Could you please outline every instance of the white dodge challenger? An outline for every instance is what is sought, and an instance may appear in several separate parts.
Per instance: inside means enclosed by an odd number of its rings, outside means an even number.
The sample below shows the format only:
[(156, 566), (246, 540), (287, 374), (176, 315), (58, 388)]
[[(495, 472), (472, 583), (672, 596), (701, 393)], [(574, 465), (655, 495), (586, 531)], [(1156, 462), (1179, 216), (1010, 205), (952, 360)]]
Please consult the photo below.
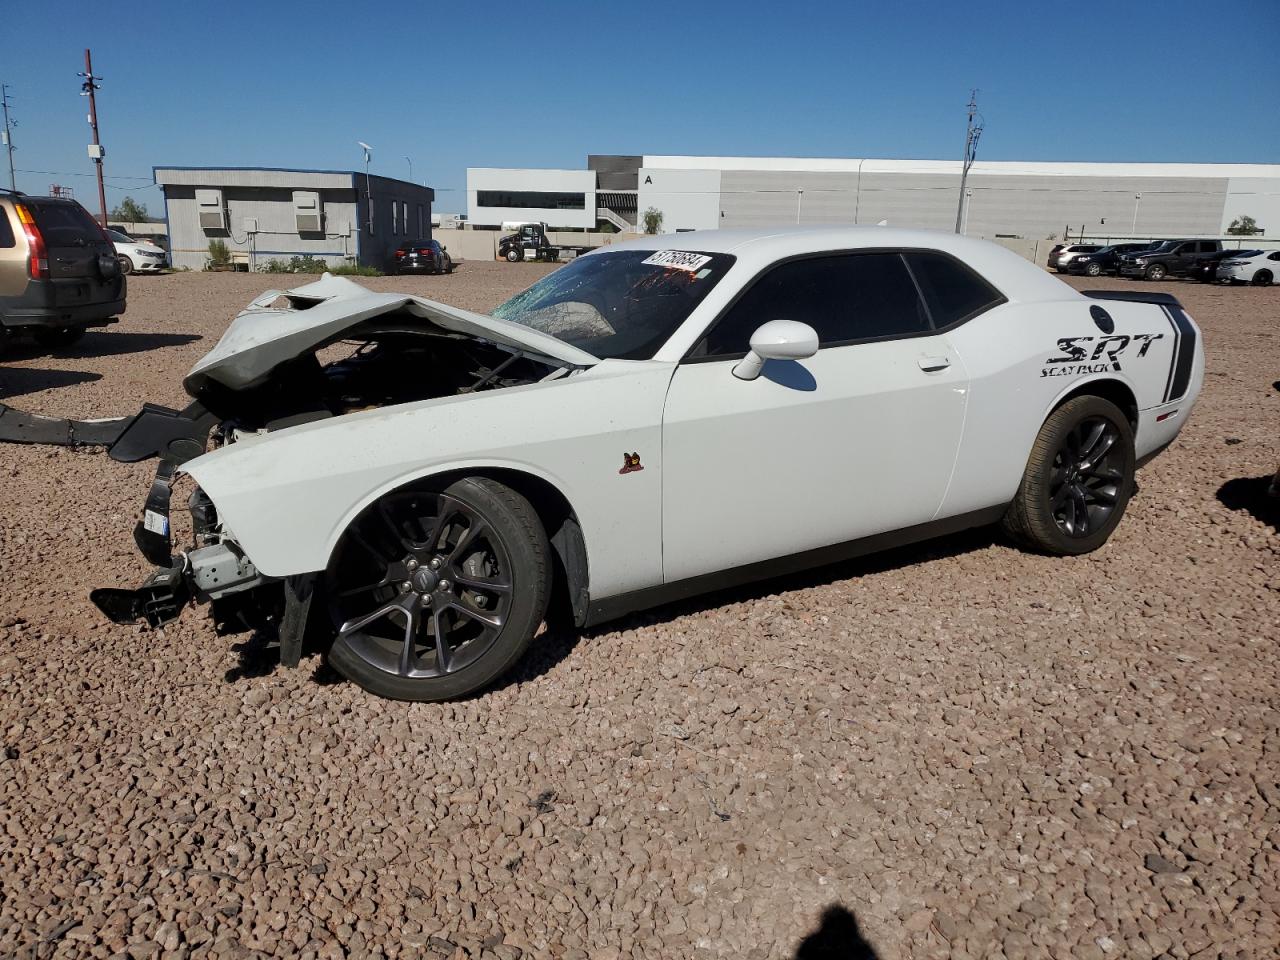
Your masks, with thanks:
[[(194, 402), (183, 412), (146, 405), (109, 450), (118, 461), (161, 460), (135, 539), (158, 569), (140, 588), (94, 590), (93, 601), (115, 622), (166, 623), (190, 601), (207, 602), (220, 629), (275, 628), (285, 663), (297, 664), (308, 624), (337, 670), (376, 695), (411, 700), (458, 698), (492, 682), (522, 657), (553, 603), (583, 626), (694, 593), (996, 521), (1029, 549), (1067, 556), (1095, 550), (1113, 533), (1133, 492), (1135, 468), (1174, 440), (1203, 385), (1204, 355), (1199, 330), (1172, 295), (1145, 293), (1080, 293), (1001, 246), (932, 231), (844, 227), (690, 233), (637, 239), (582, 256), (485, 315), (406, 295), (378, 293), (334, 277), (255, 300), (183, 382)], [(168, 501), (176, 479), (191, 476), (191, 546), (172, 552)]]

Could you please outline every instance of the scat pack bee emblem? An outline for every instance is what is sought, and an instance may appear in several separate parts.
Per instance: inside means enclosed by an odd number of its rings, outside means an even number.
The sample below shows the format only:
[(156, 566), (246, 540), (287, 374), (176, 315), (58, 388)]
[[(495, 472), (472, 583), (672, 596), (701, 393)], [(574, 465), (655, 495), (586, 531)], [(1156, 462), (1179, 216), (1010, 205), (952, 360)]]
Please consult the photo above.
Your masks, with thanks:
[(618, 472), (623, 475), (644, 470), (638, 452), (630, 453), (624, 452), (624, 460), (623, 465)]

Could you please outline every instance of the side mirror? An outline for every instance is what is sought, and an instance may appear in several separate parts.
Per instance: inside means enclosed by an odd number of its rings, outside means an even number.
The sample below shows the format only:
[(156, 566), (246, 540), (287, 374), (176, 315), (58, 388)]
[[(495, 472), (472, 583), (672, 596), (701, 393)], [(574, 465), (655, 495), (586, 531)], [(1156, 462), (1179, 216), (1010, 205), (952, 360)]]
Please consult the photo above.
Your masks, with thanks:
[(750, 338), (750, 352), (731, 370), (735, 376), (743, 380), (754, 380), (760, 376), (766, 359), (797, 360), (813, 356), (818, 350), (819, 342), (817, 333), (811, 326), (799, 322), (779, 319), (767, 322), (758, 328)]

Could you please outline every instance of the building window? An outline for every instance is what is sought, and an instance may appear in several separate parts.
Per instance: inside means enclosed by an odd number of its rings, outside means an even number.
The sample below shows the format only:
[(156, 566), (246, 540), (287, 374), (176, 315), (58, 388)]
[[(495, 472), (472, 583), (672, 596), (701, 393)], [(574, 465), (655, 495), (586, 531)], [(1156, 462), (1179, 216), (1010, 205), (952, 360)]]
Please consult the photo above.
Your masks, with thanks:
[(424, 206), (421, 204), (417, 204), (417, 234), (418, 238), (422, 238), (426, 236), (424, 229)]
[(391, 205), (391, 234), (396, 236), (399, 232), (398, 201), (392, 200)]
[(516, 191), (478, 190), (477, 195), (477, 203), (479, 207), (532, 208), (570, 210), (584, 210), (586, 206), (585, 194), (581, 192)]

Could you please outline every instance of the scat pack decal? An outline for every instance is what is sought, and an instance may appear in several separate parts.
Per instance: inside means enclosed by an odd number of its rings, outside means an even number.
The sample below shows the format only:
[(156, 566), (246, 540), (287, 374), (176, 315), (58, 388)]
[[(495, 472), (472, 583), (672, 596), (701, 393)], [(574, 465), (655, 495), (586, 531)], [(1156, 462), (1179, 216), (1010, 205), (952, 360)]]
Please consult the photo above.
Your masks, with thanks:
[(1046, 365), (1041, 372), (1041, 377), (1081, 375), (1104, 372), (1117, 372), (1122, 370), (1120, 359), (1132, 346), (1137, 348), (1134, 359), (1144, 358), (1154, 342), (1165, 337), (1161, 334), (1114, 335), (1097, 338), (1090, 336), (1059, 338), (1057, 344), (1061, 355), (1052, 356), (1043, 361)]

